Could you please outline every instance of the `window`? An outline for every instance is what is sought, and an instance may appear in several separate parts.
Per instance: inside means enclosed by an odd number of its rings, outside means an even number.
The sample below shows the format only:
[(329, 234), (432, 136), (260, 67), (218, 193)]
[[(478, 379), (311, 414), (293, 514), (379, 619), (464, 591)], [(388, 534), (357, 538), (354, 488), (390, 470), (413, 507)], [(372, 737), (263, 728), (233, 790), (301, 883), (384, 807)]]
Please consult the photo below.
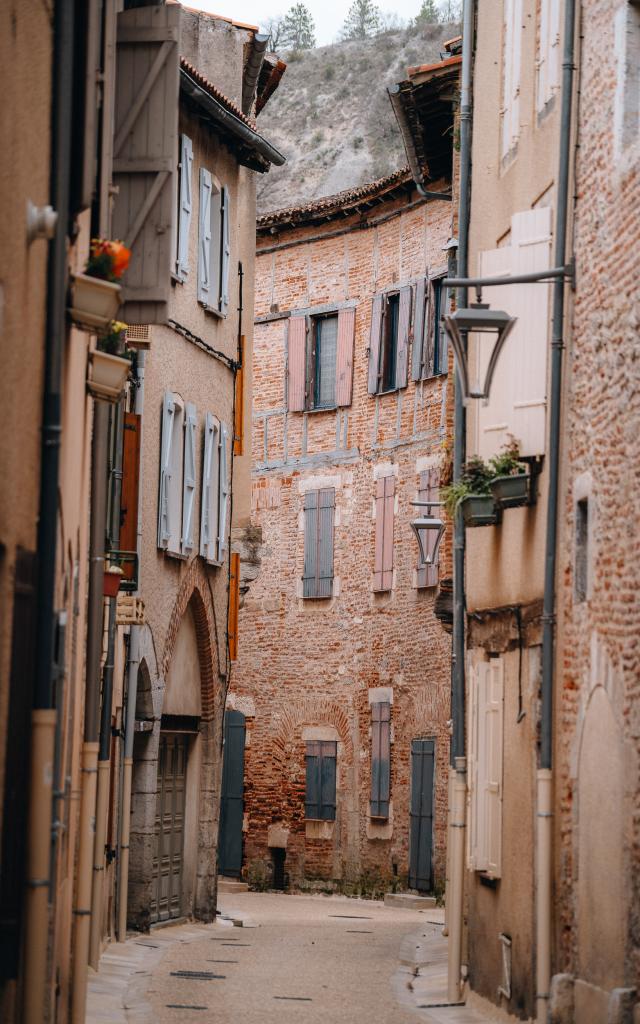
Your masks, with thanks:
[(198, 285), (197, 293), (199, 302), (209, 311), (225, 316), (228, 310), (229, 298), (230, 228), (231, 208), (230, 196), (228, 188), (221, 186), (208, 170), (201, 168), (199, 198)]
[(305, 819), (334, 821), (336, 817), (336, 773), (337, 745), (336, 741), (308, 741), (306, 745), (306, 774)]
[(429, 279), (423, 278), (418, 283), (416, 287), (412, 365), (412, 379), (416, 381), (448, 372), (447, 337), (442, 317), (448, 310), (450, 290), (443, 287), (441, 278)]
[(159, 494), (158, 547), (176, 555), (181, 553), (182, 524), (182, 499), (184, 440), (183, 434), (185, 411), (184, 406), (179, 396), (167, 391), (163, 400), (162, 417), (161, 458)]
[(225, 423), (221, 423), (210, 412), (205, 416), (202, 482), (200, 547), (200, 555), (213, 564), (221, 564), (224, 560), (227, 543), (227, 510), (229, 489), (228, 468), (229, 431)]
[(574, 587), (576, 604), (583, 602), (587, 599), (588, 589), (588, 569), (589, 547), (588, 541), (589, 527), (589, 507), (587, 497), (576, 502), (575, 541), (575, 574)]
[(352, 396), (353, 356), (355, 329), (355, 307), (349, 307), (336, 312), (306, 316), (292, 316), (288, 323), (287, 352), (287, 402), (289, 411), (308, 411), (316, 409), (328, 409), (350, 405)]
[(140, 466), (140, 414), (124, 412), (122, 456), (122, 479), (120, 505), (120, 523), (119, 546), (121, 553), (126, 553), (128, 557), (121, 566), (125, 575), (120, 589), (135, 589), (137, 585), (137, 542)]
[(375, 296), (373, 300), (369, 353), (368, 391), (372, 394), (379, 394), (405, 387), (407, 382), (409, 333), (411, 322), (412, 286), (406, 286), (397, 291)]
[(193, 153), (192, 140), (184, 134), (181, 136), (180, 149), (179, 182), (178, 190), (179, 196), (179, 203), (177, 225), (176, 268), (176, 275), (180, 281), (186, 280), (189, 272), (189, 238), (192, 209), (192, 175)]
[(500, 154), (503, 159), (509, 155), (517, 143), (520, 129), (519, 107), (522, 28), (522, 0), (504, 0), (503, 17), (502, 86), (501, 129)]
[(543, 112), (548, 103), (552, 100), (560, 85), (560, 0), (541, 0), (538, 43), (536, 92), (536, 108), (539, 113)]
[(504, 715), (503, 710), (504, 678), (504, 663), (502, 658), (496, 657), (478, 663), (470, 675), (470, 690), (469, 782), (470, 792), (469, 859), (471, 868), (497, 878), (501, 876), (503, 750)]
[[(420, 472), (419, 481), (418, 500), (422, 502), (430, 500), (437, 501), (439, 497), (439, 471), (433, 468)], [(419, 557), (416, 579), (416, 588), (423, 588), (437, 586), (439, 579), (439, 562), (431, 563), (423, 562)], [(437, 538), (436, 530), (427, 532), (427, 542), (429, 548), (431, 554)], [(428, 509), (424, 507), (418, 509), (420, 514), (427, 514)], [(437, 506), (432, 509), (432, 514), (437, 515), (439, 510)]]
[(390, 748), (391, 706), (389, 702), (380, 702), (371, 704), (372, 727), (370, 816), (387, 819), (389, 815), (390, 787)]
[(391, 591), (393, 582), (393, 548), (395, 492), (395, 477), (387, 476), (377, 480), (376, 489), (375, 516), (375, 539), (374, 578), (373, 589), (378, 592)]
[(333, 584), (333, 568), (335, 491), (332, 487), (319, 490), (306, 492), (304, 496), (304, 547), (303, 598), (327, 598), (332, 596)]
[(640, 141), (640, 0), (629, 0), (617, 11), (615, 25), (615, 51), (617, 55), (617, 84), (615, 110), (615, 126), (616, 148), (624, 150)]

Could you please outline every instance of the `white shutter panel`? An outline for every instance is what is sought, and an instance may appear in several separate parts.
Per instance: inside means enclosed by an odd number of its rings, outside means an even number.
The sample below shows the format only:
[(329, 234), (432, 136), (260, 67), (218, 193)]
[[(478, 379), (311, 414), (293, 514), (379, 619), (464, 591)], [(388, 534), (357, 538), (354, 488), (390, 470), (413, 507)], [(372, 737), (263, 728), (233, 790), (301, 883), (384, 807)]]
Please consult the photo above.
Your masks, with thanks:
[(180, 197), (179, 201), (176, 273), (181, 280), (185, 280), (189, 272), (189, 239), (192, 209), (192, 175), (193, 153), (192, 141), (189, 137), (183, 134), (181, 140)]
[(486, 732), (487, 720), (486, 716), (489, 668), (488, 662), (481, 662), (477, 667), (477, 694), (476, 717), (477, 739), (476, 784), (476, 849), (475, 870), (486, 871), (488, 866), (487, 855), (487, 808), (486, 799), (487, 777), (487, 736)]
[(470, 664), (468, 674), (469, 685), (468, 696), (469, 718), (468, 771), (468, 818), (469, 826), (467, 832), (468, 856), (468, 865), (471, 870), (477, 870), (478, 850), (478, 801), (477, 797), (478, 769), (478, 668)]
[(221, 192), (222, 241), (221, 287), (220, 300), (220, 310), (224, 316), (227, 314), (229, 302), (229, 281), (231, 246), (230, 239), (231, 206), (229, 189), (223, 185)]
[(199, 228), (198, 251), (198, 276), (197, 295), (198, 301), (208, 306), (211, 302), (211, 206), (212, 184), (211, 173), (207, 170), (201, 167), (199, 186)]
[(187, 403), (185, 415), (184, 450), (183, 479), (182, 514), (182, 528), (181, 549), (183, 554), (190, 554), (194, 547), (194, 510), (196, 475), (195, 452), (196, 422), (196, 407), (191, 403)]
[(218, 561), (223, 562), (227, 545), (226, 534), (227, 511), (229, 490), (228, 455), (227, 451), (228, 445), (228, 427), (223, 423), (220, 428), (219, 457), (219, 488), (218, 501), (219, 505), (218, 520)]
[(504, 662), (502, 658), (493, 658), (488, 663), (486, 677), (487, 683), (485, 707), (485, 751), (486, 765), (484, 785), (485, 820), (486, 824), (485, 841), (485, 869), (494, 877), (500, 877), (501, 870), (502, 822), (503, 735), (503, 718)]
[(219, 424), (216, 418), (208, 412), (205, 419), (203, 472), (202, 481), (201, 514), (200, 555), (210, 561), (216, 561), (217, 557), (218, 494), (219, 440)]
[(509, 149), (517, 143), (520, 132), (520, 112), (521, 60), (522, 38), (522, 0), (513, 0), (513, 32), (512, 36), (513, 54), (513, 62), (511, 88), (512, 92), (511, 99), (511, 135)]
[(173, 425), (175, 406), (172, 392), (166, 391), (163, 401), (161, 436), (161, 452), (158, 517), (158, 547), (166, 549), (171, 535), (170, 510), (171, 466)]

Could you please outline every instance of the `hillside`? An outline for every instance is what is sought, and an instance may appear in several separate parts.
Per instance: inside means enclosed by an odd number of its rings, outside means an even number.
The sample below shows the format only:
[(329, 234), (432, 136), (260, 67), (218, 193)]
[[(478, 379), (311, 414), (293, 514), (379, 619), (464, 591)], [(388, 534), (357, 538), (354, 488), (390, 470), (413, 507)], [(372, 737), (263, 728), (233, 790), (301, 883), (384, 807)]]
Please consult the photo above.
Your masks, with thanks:
[(386, 32), (370, 39), (337, 43), (306, 52), (295, 59), (284, 53), (288, 67), (279, 87), (259, 118), (259, 131), (279, 148), (287, 159), (286, 165), (257, 178), (258, 212), (263, 213), (376, 180), (407, 163), (386, 87), (406, 77), (407, 66), (439, 61), (443, 42), (457, 33), (458, 25), (428, 25), (420, 29), (412, 28)]

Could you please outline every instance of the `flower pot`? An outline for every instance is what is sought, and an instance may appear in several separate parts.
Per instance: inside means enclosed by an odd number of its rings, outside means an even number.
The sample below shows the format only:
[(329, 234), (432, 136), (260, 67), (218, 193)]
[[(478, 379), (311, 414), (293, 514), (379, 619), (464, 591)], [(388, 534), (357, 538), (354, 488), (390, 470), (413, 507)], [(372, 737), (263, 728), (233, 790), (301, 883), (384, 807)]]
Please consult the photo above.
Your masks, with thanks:
[(490, 483), (492, 495), (501, 508), (508, 508), (519, 507), (527, 504), (529, 500), (529, 476), (526, 472), (519, 474), (495, 477)]
[(104, 571), (103, 578), (103, 596), (113, 598), (117, 596), (119, 591), (121, 581), (123, 577), (123, 572), (118, 566), (112, 566), (108, 569)]
[(471, 527), (493, 525), (498, 522), (498, 512), (492, 495), (486, 495), (482, 494), (476, 495), (472, 494), (467, 496), (462, 500), (460, 505), (464, 522), (466, 526)]
[(95, 331), (105, 331), (116, 317), (120, 304), (121, 288), (119, 284), (84, 274), (77, 274), (72, 277), (70, 314), (75, 324), (84, 330)]
[(88, 389), (93, 396), (110, 402), (115, 402), (119, 399), (127, 379), (131, 366), (129, 360), (96, 350), (90, 354), (90, 371), (87, 383)]

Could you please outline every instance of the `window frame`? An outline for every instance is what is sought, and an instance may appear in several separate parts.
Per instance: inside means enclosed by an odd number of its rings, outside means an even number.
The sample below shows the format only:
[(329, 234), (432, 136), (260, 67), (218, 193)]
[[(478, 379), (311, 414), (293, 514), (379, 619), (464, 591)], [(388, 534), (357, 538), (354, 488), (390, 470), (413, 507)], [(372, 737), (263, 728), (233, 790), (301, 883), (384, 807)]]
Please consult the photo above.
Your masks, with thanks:
[[(331, 411), (337, 409), (337, 373), (339, 318), (339, 309), (316, 314), (310, 314), (307, 318), (307, 360), (306, 371), (307, 381), (305, 401), (306, 411), (313, 412)], [(318, 360), (318, 349), (321, 345), (321, 329), (319, 337), (318, 331), (323, 321), (334, 319), (336, 323), (335, 354), (333, 381), (333, 399), (332, 404), (319, 404), (317, 400), (319, 380), (318, 370), (322, 362)]]

